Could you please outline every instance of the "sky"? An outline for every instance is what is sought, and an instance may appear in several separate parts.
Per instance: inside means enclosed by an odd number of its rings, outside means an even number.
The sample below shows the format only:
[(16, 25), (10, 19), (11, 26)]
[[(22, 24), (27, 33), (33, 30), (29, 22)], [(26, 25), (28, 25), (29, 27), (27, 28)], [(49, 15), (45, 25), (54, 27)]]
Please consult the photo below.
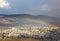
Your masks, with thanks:
[(0, 14), (25, 14), (38, 15), (45, 15), (53, 17), (59, 17), (60, 19), (60, 0), (0, 0)]

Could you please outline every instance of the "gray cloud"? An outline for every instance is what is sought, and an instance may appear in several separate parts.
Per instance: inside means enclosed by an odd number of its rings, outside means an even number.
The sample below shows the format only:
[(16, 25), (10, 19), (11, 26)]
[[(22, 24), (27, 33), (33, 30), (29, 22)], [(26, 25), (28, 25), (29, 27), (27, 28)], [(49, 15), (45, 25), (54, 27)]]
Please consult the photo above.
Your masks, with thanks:
[(60, 0), (46, 0), (46, 2), (45, 2), (41, 5), (39, 5), (29, 9), (27, 12), (29, 12), (35, 15), (41, 15), (39, 14), (44, 15), (46, 15), (54, 17), (60, 17)]

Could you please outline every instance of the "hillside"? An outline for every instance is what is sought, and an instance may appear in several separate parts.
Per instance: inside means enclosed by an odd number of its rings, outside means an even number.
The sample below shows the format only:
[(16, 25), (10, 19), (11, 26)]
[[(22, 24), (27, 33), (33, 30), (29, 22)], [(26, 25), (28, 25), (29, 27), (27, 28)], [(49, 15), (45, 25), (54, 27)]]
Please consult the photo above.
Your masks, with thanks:
[[(55, 40), (59, 40), (60, 41), (60, 37), (59, 37), (60, 36), (60, 28), (59, 27), (60, 27), (60, 19), (59, 18), (49, 17), (50, 16), (38, 15), (39, 16), (27, 15), (27, 14), (18, 14), (18, 15), (1, 15), (1, 17), (0, 17), (0, 39), (3, 39), (4, 38), (5, 39), (6, 38), (7, 39), (7, 38), (12, 38), (14, 40), (14, 38), (19, 38), (18, 41), (20, 38), (29, 38), (30, 39), (31, 38), (31, 39), (38, 39), (40, 40), (43, 39), (44, 41), (45, 39), (49, 41), (55, 41)], [(55, 36), (56, 36), (56, 37)], [(55, 38), (54, 38), (55, 37)], [(9, 39), (8, 40), (9, 40)], [(24, 39), (23, 40), (24, 40)]]

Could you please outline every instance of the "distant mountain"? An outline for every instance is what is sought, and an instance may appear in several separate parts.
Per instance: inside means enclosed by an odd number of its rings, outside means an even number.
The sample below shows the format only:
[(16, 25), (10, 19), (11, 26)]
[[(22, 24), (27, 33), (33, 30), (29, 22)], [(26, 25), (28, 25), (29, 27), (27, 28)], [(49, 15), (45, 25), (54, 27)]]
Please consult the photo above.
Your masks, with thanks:
[(20, 17), (27, 16), (31, 16), (33, 15), (25, 14), (12, 14), (10, 15), (0, 14), (0, 16), (9, 17)]
[[(51, 17), (49, 16), (41, 15), (33, 16), (35, 15), (23, 14), (16, 14), (8, 15), (0, 14), (1, 17), (6, 18), (30, 18), (42, 20), (47, 22), (51, 22), (49, 23), (59, 26), (60, 24), (60, 18)], [(13, 19), (12, 21), (14, 21)]]
[[(36, 15), (24, 14), (13, 14), (9, 15), (5, 14), (0, 14), (0, 16), (9, 17), (24, 17), (22, 16), (28, 17), (32, 17), (43, 18), (50, 18), (48, 19), (52, 18), (56, 18), (57, 17), (52, 17), (44, 15)], [(58, 19), (60, 19), (59, 17)]]

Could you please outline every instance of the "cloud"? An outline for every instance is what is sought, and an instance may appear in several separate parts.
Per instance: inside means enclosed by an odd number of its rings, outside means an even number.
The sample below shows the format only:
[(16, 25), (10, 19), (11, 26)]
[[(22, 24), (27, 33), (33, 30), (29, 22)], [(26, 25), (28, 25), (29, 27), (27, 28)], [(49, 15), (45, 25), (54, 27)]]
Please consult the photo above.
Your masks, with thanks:
[(45, 11), (52, 11), (56, 9), (57, 7), (56, 6), (52, 6), (47, 4), (43, 4), (40, 8), (40, 10)]
[(46, 15), (54, 17), (60, 17), (60, 0), (45, 0), (44, 2), (39, 4), (40, 5), (36, 5), (28, 10), (27, 9), (27, 13), (28, 11), (33, 13), (35, 16), (35, 14), (38, 15)]
[(10, 4), (6, 1), (8, 0), (0, 0), (0, 8), (1, 8), (5, 9), (10, 8)]
[(48, 0), (42, 4), (39, 5), (35, 7), (35, 10), (37, 10), (45, 12), (50, 12), (55, 11), (55, 10), (60, 8), (60, 4), (59, 6), (60, 2), (60, 0)]

